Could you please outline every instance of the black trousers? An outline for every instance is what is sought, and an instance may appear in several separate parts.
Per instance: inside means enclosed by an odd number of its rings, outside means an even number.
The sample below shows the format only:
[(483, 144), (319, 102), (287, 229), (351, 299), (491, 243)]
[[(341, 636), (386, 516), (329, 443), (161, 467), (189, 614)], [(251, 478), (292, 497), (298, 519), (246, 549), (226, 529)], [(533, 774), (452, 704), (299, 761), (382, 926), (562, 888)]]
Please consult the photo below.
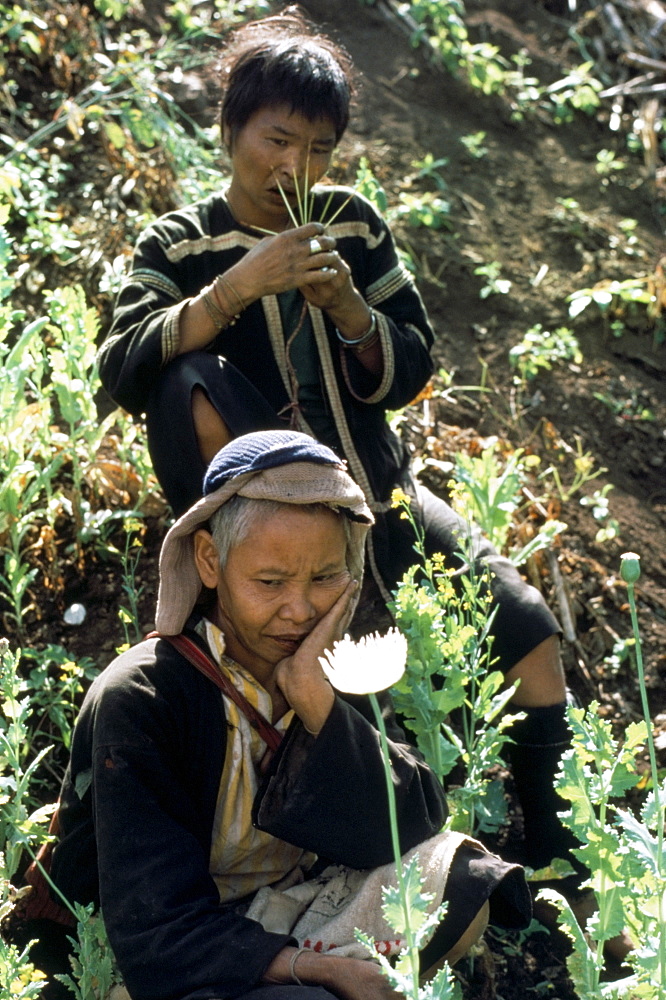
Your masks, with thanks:
[[(206, 352), (191, 352), (175, 359), (165, 367), (161, 380), (153, 390), (146, 413), (149, 449), (156, 475), (177, 517), (200, 498), (206, 466), (199, 452), (192, 416), (191, 400), (194, 389), (198, 387), (206, 394), (234, 437), (251, 432), (285, 426), (268, 402), (238, 370), (223, 358)], [(443, 553), (449, 566), (464, 570), (471, 551), (474, 567), (490, 569), (492, 595), (497, 609), (493, 627), (493, 656), (497, 658), (497, 669), (507, 671), (542, 641), (561, 630), (538, 590), (527, 584), (509, 560), (499, 554), (478, 529), (473, 528), (444, 501), (422, 486), (416, 485), (415, 513), (425, 529), (426, 554)], [(373, 534), (376, 561), (386, 588), (394, 589), (404, 573), (416, 560), (413, 530), (396, 509), (378, 515)], [(467, 553), (464, 559), (460, 554), (461, 547)]]

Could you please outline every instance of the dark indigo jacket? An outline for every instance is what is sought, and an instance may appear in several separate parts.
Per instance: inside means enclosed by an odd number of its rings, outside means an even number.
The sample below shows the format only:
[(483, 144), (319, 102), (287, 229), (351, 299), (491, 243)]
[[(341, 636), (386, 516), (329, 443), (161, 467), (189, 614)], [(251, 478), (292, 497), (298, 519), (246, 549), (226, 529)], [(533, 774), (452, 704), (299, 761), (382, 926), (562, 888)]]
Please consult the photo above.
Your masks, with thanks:
[[(101, 904), (110, 941), (132, 1000), (200, 1000), (238, 995), (253, 987), (289, 937), (264, 931), (261, 925), (220, 906), (216, 886), (208, 871), (212, 825), (225, 751), (225, 719), (220, 691), (163, 640), (147, 640), (121, 655), (96, 679), (86, 697), (76, 728), (61, 800), (62, 835), (54, 853), (52, 872), (55, 882), (70, 899)], [(254, 820), (262, 829), (331, 860), (363, 870), (392, 860), (384, 774), (378, 737), (367, 698), (337, 699), (330, 717), (316, 741), (295, 719), (272, 763), (255, 802)], [(382, 698), (390, 739), (402, 850), (407, 850), (440, 830), (445, 816), (444, 794), (437, 780), (406, 741), (395, 721), (388, 696)]]

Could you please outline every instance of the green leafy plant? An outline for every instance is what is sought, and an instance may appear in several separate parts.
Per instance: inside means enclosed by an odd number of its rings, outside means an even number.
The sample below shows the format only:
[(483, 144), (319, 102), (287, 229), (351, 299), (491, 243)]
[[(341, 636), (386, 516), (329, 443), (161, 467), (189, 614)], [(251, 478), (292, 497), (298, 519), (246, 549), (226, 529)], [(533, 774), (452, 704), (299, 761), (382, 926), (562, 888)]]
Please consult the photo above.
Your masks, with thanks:
[[(38, 1000), (43, 991), (45, 975), (34, 967), (29, 958), (30, 944), (20, 949), (0, 936), (0, 992), (2, 996), (14, 1000)], [(12, 885), (0, 877), (0, 919), (4, 919), (12, 910), (14, 903), (14, 893)], [(0, 855), (0, 868), (3, 860)]]
[(617, 393), (609, 392), (594, 392), (593, 397), (602, 403), (616, 416), (623, 420), (653, 422), (656, 418), (653, 410), (645, 401), (642, 394), (633, 388), (627, 395), (625, 390)]
[(601, 543), (617, 537), (620, 530), (618, 521), (610, 516), (610, 508), (609, 493), (613, 488), (612, 484), (605, 484), (601, 490), (597, 490), (590, 496), (584, 496), (579, 500), (582, 506), (591, 508), (592, 515), (601, 525), (595, 537), (595, 541)]
[(75, 719), (84, 689), (98, 674), (99, 669), (89, 656), (75, 661), (62, 645), (50, 644), (41, 649), (24, 648), (21, 663), (23, 671), (26, 675), (25, 688), (29, 695), (34, 722), (31, 726), (33, 737), (46, 735), (51, 739), (59, 737), (64, 747), (69, 749)]
[[(566, 523), (554, 519), (547, 519), (529, 541), (520, 547), (509, 550), (509, 541), (516, 514), (526, 503), (521, 491), (530, 469), (535, 469), (539, 462), (538, 456), (525, 454), (523, 449), (514, 450), (502, 461), (496, 444), (491, 444), (478, 456), (456, 453), (453, 478), (449, 485), (454, 506), (464, 517), (477, 525), (499, 551), (508, 555), (514, 565), (519, 566), (538, 551), (551, 545), (554, 538), (566, 528)], [(535, 502), (533, 497), (527, 504)]]
[(366, 636), (356, 643), (347, 636), (333, 645), (320, 660), (328, 679), (337, 690), (354, 694), (368, 694), (380, 738), (388, 802), (390, 829), (395, 867), (396, 886), (384, 886), (382, 890), (384, 919), (405, 942), (405, 946), (391, 962), (384, 955), (377, 953), (375, 941), (361, 929), (355, 929), (355, 936), (379, 962), (393, 989), (414, 1000), (460, 1000), (460, 989), (446, 963), (430, 983), (420, 986), (420, 948), (426, 944), (445, 913), (445, 905), (433, 908), (434, 894), (424, 892), (424, 883), (417, 852), (403, 864), (399, 839), (396, 798), (385, 723), (376, 692), (390, 687), (394, 690), (404, 671), (407, 643), (398, 630), (392, 629), (385, 635)]
[[(557, 786), (561, 795), (572, 804), (562, 816), (563, 822), (572, 829), (583, 845), (576, 853), (592, 872), (589, 881), (599, 907), (583, 929), (579, 926), (568, 903), (554, 890), (542, 890), (542, 894), (559, 908), (561, 925), (573, 943), (573, 952), (566, 962), (580, 1000), (596, 1000), (604, 997), (661, 1000), (666, 993), (666, 861), (664, 857), (666, 782), (660, 783), (643, 664), (634, 587), (640, 576), (640, 560), (634, 553), (623, 554), (620, 573), (627, 586), (643, 720), (627, 726), (621, 743), (612, 736), (611, 724), (597, 715), (598, 703), (592, 703), (587, 710), (570, 708), (568, 714), (572, 732), (572, 749), (564, 754)], [(615, 982), (602, 982), (604, 944), (627, 928), (635, 944), (625, 961), (635, 970), (630, 976)], [(616, 803), (642, 779), (636, 763), (641, 749), (647, 742), (651, 788), (636, 814)]]
[(601, 315), (606, 332), (612, 332), (614, 336), (620, 336), (631, 326), (652, 331), (655, 346), (663, 342), (666, 336), (663, 313), (666, 297), (664, 293), (663, 274), (659, 265), (654, 272), (640, 277), (624, 280), (603, 280), (590, 288), (580, 289), (568, 295), (570, 317), (575, 318), (590, 306), (596, 306)]
[(57, 974), (55, 978), (68, 987), (75, 1000), (107, 1000), (110, 990), (114, 985), (122, 982), (114, 957), (109, 944), (101, 912), (94, 913), (92, 903), (85, 907), (75, 902), (71, 908), (77, 920), (76, 937), (68, 937), (74, 950), (70, 957), (72, 974)]
[(412, 165), (417, 171), (414, 180), (420, 180), (426, 178), (432, 180), (437, 188), (441, 191), (447, 190), (448, 186), (446, 181), (442, 175), (441, 170), (447, 167), (449, 162), (448, 158), (441, 158), (435, 159), (432, 153), (427, 153), (422, 160), (412, 161)]
[[(426, 558), (422, 534), (411, 513), (408, 498), (394, 490), (394, 503), (411, 522), (415, 532), (416, 565), (404, 576), (395, 593), (392, 607), (398, 626), (409, 642), (405, 674), (392, 690), (396, 709), (416, 738), (417, 744), (432, 769), (441, 777), (446, 777), (460, 760), (465, 778), (448, 789), (451, 828), (472, 833), (476, 830), (497, 831), (507, 817), (501, 783), (487, 775), (498, 762), (507, 737), (504, 731), (516, 717), (502, 714), (516, 688), (502, 689), (503, 674), (492, 670), (490, 629), (492, 624), (488, 580), (470, 570), (458, 578), (458, 592), (452, 587), (451, 570), (444, 567), (441, 557)], [(459, 718), (455, 728), (451, 723), (452, 712)]]
[(488, 149), (484, 144), (486, 137), (486, 131), (478, 131), (478, 132), (463, 136), (461, 136), (460, 141), (467, 151), (469, 155), (475, 159), (481, 159), (487, 155)]
[[(29, 721), (32, 711), (28, 697), (23, 697), (25, 689), (18, 674), (20, 651), (12, 652), (7, 638), (0, 638), (0, 645), (0, 921), (4, 922), (10, 915), (19, 897), (11, 881), (17, 870), (24, 849), (40, 842), (44, 837), (44, 822), (48, 819), (49, 808), (34, 808), (30, 791), (31, 782), (42, 758), (48, 753), (48, 747), (28, 761), (29, 745)], [(29, 958), (30, 944), (20, 949), (0, 934), (0, 996), (22, 1000), (36, 1000), (42, 991), (44, 975), (34, 968)]]
[(603, 87), (599, 80), (593, 76), (594, 62), (590, 60), (583, 63), (569, 72), (567, 76), (542, 89), (542, 97), (546, 98), (550, 104), (554, 120), (558, 123), (564, 123), (572, 120), (574, 111), (581, 111), (587, 114), (593, 114), (601, 103), (599, 94)]
[(482, 300), (493, 294), (506, 294), (511, 290), (512, 282), (508, 280), (500, 278), (501, 265), (498, 261), (494, 261), (487, 264), (480, 265), (474, 269), (474, 274), (486, 278), (486, 284), (479, 290), (479, 295)]
[(626, 163), (618, 158), (612, 150), (602, 149), (596, 153), (596, 158), (595, 171), (603, 178), (607, 178), (619, 171), (625, 169)]
[(127, 604), (120, 607), (119, 616), (122, 623), (125, 635), (125, 646), (129, 647), (132, 641), (137, 642), (142, 641), (143, 635), (139, 621), (139, 601), (144, 588), (136, 584), (138, 564), (143, 550), (142, 537), (145, 531), (145, 525), (137, 519), (129, 519), (124, 522), (125, 544), (122, 559), (122, 588)]
[[(124, 519), (132, 514), (132, 496), (139, 506), (156, 485), (145, 447), (145, 433), (118, 410), (99, 423), (95, 396), (99, 388), (95, 357), (99, 318), (79, 286), (66, 286), (45, 295), (48, 314), (25, 324), (23, 312), (6, 304), (16, 283), (9, 271), (13, 258), (5, 228), (0, 225), (0, 359), (3, 364), (3, 378), (0, 384), (0, 595), (4, 603), (3, 614), (22, 642), (25, 638), (25, 618), (32, 605), (30, 587), (42, 573), (52, 589), (58, 587), (60, 555), (72, 553), (81, 566), (89, 546), (106, 556), (121, 555), (109, 539)], [(106, 468), (122, 484), (124, 468), (133, 488), (121, 497), (131, 510), (106, 506), (106, 495), (114, 486), (103, 476)], [(56, 524), (67, 516), (75, 530), (69, 552), (48, 541), (56, 536)], [(99, 462), (98, 457), (103, 443), (107, 449), (112, 445), (117, 458)]]
[[(54, 810), (53, 804), (32, 809), (33, 786), (39, 765), (52, 749), (49, 745), (33, 755), (31, 749), (33, 738), (31, 718), (40, 700), (19, 674), (20, 650), (12, 651), (6, 638), (0, 640), (0, 694), (2, 713), (0, 720), (0, 844), (3, 849), (0, 853), (0, 920), (9, 917), (23, 890), (16, 891), (11, 882), (24, 850), (34, 859), (36, 847), (47, 838), (45, 825)], [(77, 937), (70, 939), (74, 948), (71, 975), (60, 977), (77, 1000), (105, 1000), (110, 988), (119, 978), (100, 914), (93, 915), (91, 906), (71, 905), (43, 872), (62, 902), (77, 917)], [(30, 944), (21, 950), (0, 935), (0, 992), (3, 997), (31, 1000), (38, 997), (43, 987), (44, 974), (34, 968), (29, 959)], [(55, 646), (50, 655), (53, 660), (60, 655)], [(31, 683), (38, 681), (33, 672)]]
[(563, 361), (573, 361), (576, 365), (583, 361), (577, 338), (568, 327), (559, 327), (554, 332), (544, 331), (542, 324), (537, 323), (526, 332), (522, 340), (509, 350), (509, 359), (512, 367), (516, 369), (518, 384), (526, 383), (534, 378), (542, 371), (550, 370), (557, 363)]
[(576, 436), (574, 448), (566, 444), (563, 450), (562, 462), (568, 461), (573, 465), (571, 483), (565, 484), (562, 473), (556, 464), (552, 464), (539, 474), (539, 481), (553, 481), (549, 488), (554, 488), (558, 497), (564, 503), (568, 502), (586, 484), (609, 470), (602, 467), (595, 469), (595, 462), (590, 452), (584, 452), (581, 438)]
[(357, 171), (355, 186), (357, 191), (373, 203), (389, 222), (400, 219), (412, 227), (424, 226), (435, 229), (446, 228), (450, 226), (451, 203), (440, 196), (446, 186), (445, 182), (438, 172), (440, 167), (446, 164), (446, 160), (436, 160), (429, 154), (424, 160), (413, 163), (418, 169), (418, 173), (407, 181), (410, 187), (415, 179), (430, 177), (435, 180), (437, 190), (417, 192), (402, 190), (398, 192), (397, 202), (390, 206), (384, 190), (373, 173), (367, 158), (361, 157)]
[(47, 746), (30, 758), (29, 720), (33, 711), (25, 686), (18, 673), (20, 651), (12, 652), (7, 639), (0, 640), (0, 697), (2, 701), (2, 715), (0, 722), (0, 843), (3, 847), (3, 877), (9, 881), (16, 872), (24, 849), (44, 839), (44, 823), (52, 810), (51, 806), (33, 808), (31, 797), (31, 783), (41, 761), (51, 750)]

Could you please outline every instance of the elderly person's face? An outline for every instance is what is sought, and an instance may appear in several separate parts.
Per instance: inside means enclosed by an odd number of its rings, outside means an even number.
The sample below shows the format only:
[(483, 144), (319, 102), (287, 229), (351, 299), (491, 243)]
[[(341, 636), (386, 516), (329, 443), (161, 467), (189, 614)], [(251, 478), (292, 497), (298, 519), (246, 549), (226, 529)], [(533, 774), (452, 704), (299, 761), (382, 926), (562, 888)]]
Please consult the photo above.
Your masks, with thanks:
[(302, 197), (307, 180), (308, 187), (318, 181), (328, 169), (336, 140), (335, 126), (329, 118), (323, 118), (312, 121), (293, 111), (286, 104), (261, 108), (234, 137), (232, 143), (229, 131), (225, 129), (225, 141), (231, 152), (233, 174), (228, 196), (230, 204), (238, 220), (242, 223), (277, 231), (290, 221), (277, 182), (288, 196), (294, 214), (299, 218), (298, 200), (295, 191), (296, 182)]
[(211, 618), (225, 634), (227, 653), (265, 686), (271, 682), (276, 665), (283, 659), (294, 654), (303, 640), (336, 602), (350, 581), (350, 574), (346, 562), (346, 537), (341, 516), (326, 510), (309, 511), (294, 505), (272, 514), (245, 539), (231, 549), (224, 570), (220, 569), (216, 550), (209, 532), (201, 530), (194, 535), (197, 564), (203, 583), (217, 590), (217, 603)]

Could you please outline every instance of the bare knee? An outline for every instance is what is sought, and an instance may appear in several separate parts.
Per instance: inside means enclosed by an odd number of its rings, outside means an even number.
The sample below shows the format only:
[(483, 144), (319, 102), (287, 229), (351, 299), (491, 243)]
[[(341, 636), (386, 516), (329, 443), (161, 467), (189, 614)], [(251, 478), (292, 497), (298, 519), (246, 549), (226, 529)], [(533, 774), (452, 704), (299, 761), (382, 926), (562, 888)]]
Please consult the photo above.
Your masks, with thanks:
[(193, 390), (191, 399), (193, 423), (200, 453), (205, 463), (208, 464), (222, 447), (231, 441), (232, 437), (226, 424), (211, 403), (206, 393), (197, 385)]
[(505, 685), (509, 686), (519, 679), (520, 683), (512, 698), (512, 704), (523, 707), (543, 707), (563, 702), (566, 698), (566, 684), (560, 656), (560, 644), (558, 635), (553, 635), (540, 643), (508, 671), (505, 678)]

